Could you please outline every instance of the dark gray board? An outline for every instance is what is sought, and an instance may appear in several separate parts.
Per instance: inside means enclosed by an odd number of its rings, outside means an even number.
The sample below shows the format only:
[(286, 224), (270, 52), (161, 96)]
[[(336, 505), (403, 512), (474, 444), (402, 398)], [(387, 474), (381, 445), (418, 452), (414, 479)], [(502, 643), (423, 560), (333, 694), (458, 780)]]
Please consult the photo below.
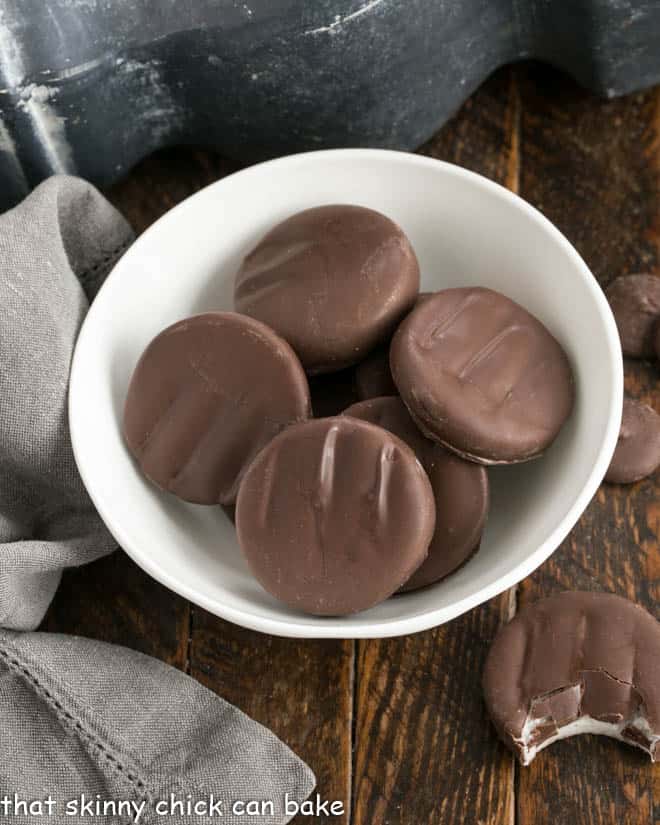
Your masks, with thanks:
[(631, 0), (244, 0), (0, 0), (0, 209), (8, 207), (53, 171), (77, 173), (101, 185), (109, 184), (152, 150), (179, 142), (212, 145), (230, 157), (244, 162), (319, 147), (363, 146), (414, 149), (438, 129), (483, 80), (499, 65), (530, 56), (555, 64), (598, 93), (613, 97), (660, 81), (660, 3)]

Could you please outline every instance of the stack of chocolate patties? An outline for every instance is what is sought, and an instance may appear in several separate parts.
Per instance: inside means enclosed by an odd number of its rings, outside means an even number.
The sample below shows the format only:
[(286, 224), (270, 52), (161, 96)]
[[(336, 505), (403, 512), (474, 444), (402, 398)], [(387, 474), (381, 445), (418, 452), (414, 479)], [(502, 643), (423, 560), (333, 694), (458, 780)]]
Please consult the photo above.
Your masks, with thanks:
[(244, 260), (235, 280), (235, 312), (212, 312), (179, 321), (154, 339), (138, 363), (129, 388), (124, 425), (126, 441), (146, 476), (161, 488), (194, 503), (234, 507), (239, 543), (255, 576), (268, 592), (292, 607), (310, 614), (340, 616), (368, 608), (397, 593), (431, 585), (455, 571), (478, 549), (487, 516), (489, 495), (486, 466), (534, 460), (553, 442), (572, 410), (574, 391), (571, 368), (563, 349), (539, 320), (505, 296), (485, 288), (466, 287), (419, 295), (420, 276), (417, 258), (403, 230), (385, 216), (360, 206), (323, 206), (299, 213), (273, 228)]
[[(606, 292), (618, 329), (624, 356), (635, 359), (660, 359), (660, 277), (648, 274), (633, 274), (616, 278), (609, 286)], [(606, 476), (607, 481), (617, 483), (633, 483), (650, 475), (660, 467), (660, 417), (653, 408), (627, 396), (624, 400), (621, 427), (616, 449)]]

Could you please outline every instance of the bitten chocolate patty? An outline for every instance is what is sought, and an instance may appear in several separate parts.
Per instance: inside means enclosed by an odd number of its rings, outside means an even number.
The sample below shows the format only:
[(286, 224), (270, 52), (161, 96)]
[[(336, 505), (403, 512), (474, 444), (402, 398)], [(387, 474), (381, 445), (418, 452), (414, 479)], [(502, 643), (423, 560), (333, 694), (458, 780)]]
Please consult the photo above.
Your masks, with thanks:
[(624, 398), (622, 420), (618, 440), (613, 457), (605, 477), (607, 481), (615, 483), (633, 483), (653, 473), (660, 465), (660, 416), (652, 408), (633, 399)]
[(581, 733), (605, 734), (641, 748), (655, 761), (660, 755), (660, 624), (642, 608), (616, 595), (591, 592), (565, 592), (541, 600), (525, 608), (499, 632), (489, 652), (485, 667), (483, 683), (486, 704), (499, 735), (525, 765), (530, 763), (539, 750), (557, 740)]
[(655, 355), (654, 346), (654, 338), (655, 326), (660, 318), (660, 277), (647, 274), (635, 274), (618, 277), (607, 287), (606, 292), (618, 329), (624, 356), (650, 358)]
[(450, 574), (475, 552), (479, 545), (488, 510), (489, 490), (487, 474), (484, 467), (464, 460), (423, 436), (413, 421), (403, 402), (398, 397), (384, 397), (357, 403), (345, 410), (343, 414), (371, 422), (395, 434), (413, 450), (428, 475), (434, 495), (436, 510), (436, 525), (427, 558), (400, 590), (404, 592), (420, 588), (438, 581)]
[(288, 425), (304, 420), (311, 415), (309, 392), (306, 376), (294, 352), (288, 344), (262, 323), (238, 314), (216, 312), (187, 318), (167, 328), (151, 342), (137, 364), (130, 383), (124, 411), (124, 432), (126, 441), (145, 475), (158, 486), (187, 501), (202, 504), (230, 504), (235, 501), (239, 482), (248, 464), (266, 443)]
[(277, 225), (245, 259), (236, 277), (235, 294), (236, 309), (267, 323), (291, 344), (309, 374), (334, 371), (358, 362), (390, 335), (403, 315), (412, 307), (419, 289), (419, 268), (415, 254), (404, 232), (383, 214), (357, 206), (333, 205), (306, 210)]
[(345, 615), (373, 606), (395, 592), (424, 561), (435, 525), (435, 507), (430, 482), (410, 448), (394, 435), (377, 426), (345, 416), (310, 421), (289, 428), (272, 440), (247, 470), (240, 487), (235, 518), (239, 542), (254, 575), (269, 593), (292, 607), (316, 615)]
[(523, 462), (540, 455), (552, 442), (570, 413), (573, 405), (573, 378), (568, 360), (560, 345), (540, 322), (523, 308), (503, 295), (485, 288), (458, 288), (436, 293), (410, 313), (397, 330), (390, 349), (390, 363), (395, 384), (414, 419), (424, 434), (466, 458), (486, 464)]

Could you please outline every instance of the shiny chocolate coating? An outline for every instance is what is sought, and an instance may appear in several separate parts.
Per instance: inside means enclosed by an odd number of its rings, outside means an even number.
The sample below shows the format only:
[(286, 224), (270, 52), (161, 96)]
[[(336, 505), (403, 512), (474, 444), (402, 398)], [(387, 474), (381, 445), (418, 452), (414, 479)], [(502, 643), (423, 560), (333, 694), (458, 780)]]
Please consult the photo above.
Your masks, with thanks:
[(160, 333), (148, 346), (138, 362), (130, 382), (124, 413), (124, 433), (126, 442), (145, 475), (158, 486), (187, 501), (202, 504), (232, 504), (235, 500), (239, 482), (248, 464), (269, 441), (288, 425), (305, 420), (311, 415), (308, 383), (300, 362), (289, 345), (265, 325), (251, 318), (234, 313), (212, 312), (180, 320)]
[(660, 465), (660, 415), (647, 405), (633, 399), (625, 398), (623, 404), (622, 421), (615, 451), (605, 477), (608, 482), (617, 483), (632, 483), (642, 479), (653, 473)]
[(539, 749), (552, 740), (581, 729), (575, 723), (582, 719), (610, 725), (610, 734), (646, 750), (654, 761), (660, 757), (660, 623), (643, 609), (626, 599), (612, 594), (593, 592), (564, 592), (540, 600), (522, 609), (497, 635), (488, 654), (483, 677), (483, 688), (487, 708), (499, 734), (524, 764), (528, 764)]
[(427, 558), (399, 591), (406, 592), (432, 584), (446, 577), (467, 560), (478, 548), (488, 511), (489, 487), (486, 469), (482, 466), (464, 460), (422, 435), (399, 397), (382, 397), (357, 403), (345, 410), (343, 414), (371, 422), (395, 434), (413, 450), (428, 475), (434, 495), (436, 510), (436, 525)]
[(397, 330), (390, 349), (390, 363), (395, 384), (411, 414), (423, 433), (465, 458), (484, 464), (513, 463), (531, 459), (541, 454), (552, 442), (572, 410), (574, 394), (572, 371), (567, 357), (560, 345), (539, 320), (504, 295), (486, 288), (458, 288), (438, 292), (410, 313)]
[(660, 317), (660, 277), (648, 274), (633, 274), (618, 277), (606, 288), (606, 296), (609, 302), (618, 328), (623, 354), (631, 357), (644, 358), (651, 358), (655, 356), (654, 339), (655, 327)]
[(240, 486), (235, 517), (239, 542), (254, 575), (268, 592), (291, 607), (310, 614), (336, 616), (351, 614), (379, 603), (394, 593), (424, 561), (435, 526), (435, 506), (429, 479), (410, 448), (397, 437), (372, 424), (345, 416), (314, 420), (290, 427), (272, 440), (251, 465)]
[(235, 308), (268, 324), (292, 345), (308, 374), (335, 371), (358, 362), (390, 335), (400, 320), (413, 305), (419, 289), (419, 267), (414, 251), (402, 230), (387, 217), (370, 209), (348, 205), (333, 205), (310, 209), (294, 215), (272, 229), (245, 259), (235, 279)]

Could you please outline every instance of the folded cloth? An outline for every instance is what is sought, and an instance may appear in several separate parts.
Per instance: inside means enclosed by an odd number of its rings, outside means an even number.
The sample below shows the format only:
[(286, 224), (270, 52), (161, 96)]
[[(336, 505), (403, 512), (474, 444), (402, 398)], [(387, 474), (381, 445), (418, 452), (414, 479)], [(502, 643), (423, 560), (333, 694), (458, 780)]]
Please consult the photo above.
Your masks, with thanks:
[[(133, 240), (129, 225), (93, 187), (73, 177), (54, 177), (42, 184), (18, 207), (0, 217), (0, 629), (0, 814), (18, 823), (40, 821), (34, 817), (49, 815), (52, 822), (94, 821), (107, 823), (216, 821), (262, 825), (289, 822), (285, 800), (303, 801), (316, 783), (309, 768), (271, 733), (185, 675), (164, 664), (127, 649), (77, 637), (29, 632), (39, 624), (56, 590), (63, 568), (84, 564), (113, 550), (115, 545), (90, 503), (75, 467), (68, 434), (66, 406), (69, 367), (75, 339), (87, 307), (111, 266)], [(262, 815), (242, 816), (249, 802), (262, 801)]]
[(81, 180), (57, 176), (45, 182), (19, 206), (0, 217), (0, 627), (30, 630), (39, 624), (56, 590), (63, 568), (87, 563), (113, 550), (115, 545), (89, 501), (75, 466), (67, 426), (67, 391), (70, 362), (78, 331), (91, 298), (114, 262), (133, 240), (130, 227), (97, 191)]
[[(298, 803), (307, 797), (315, 784), (310, 770), (270, 732), (184, 674), (143, 654), (92, 640), (55, 634), (0, 631), (0, 712), (3, 724), (0, 745), (0, 797), (9, 790), (11, 822), (37, 822), (14, 807), (18, 800), (44, 803), (51, 796), (54, 822), (79, 822), (86, 818), (69, 818), (67, 811), (90, 812), (89, 803), (124, 804), (93, 821), (130, 822), (155, 823), (217, 821), (261, 825), (288, 822), (285, 794)], [(243, 815), (251, 802), (272, 802), (272, 813)], [(187, 802), (197, 806), (198, 815), (187, 818), (184, 813)]]

